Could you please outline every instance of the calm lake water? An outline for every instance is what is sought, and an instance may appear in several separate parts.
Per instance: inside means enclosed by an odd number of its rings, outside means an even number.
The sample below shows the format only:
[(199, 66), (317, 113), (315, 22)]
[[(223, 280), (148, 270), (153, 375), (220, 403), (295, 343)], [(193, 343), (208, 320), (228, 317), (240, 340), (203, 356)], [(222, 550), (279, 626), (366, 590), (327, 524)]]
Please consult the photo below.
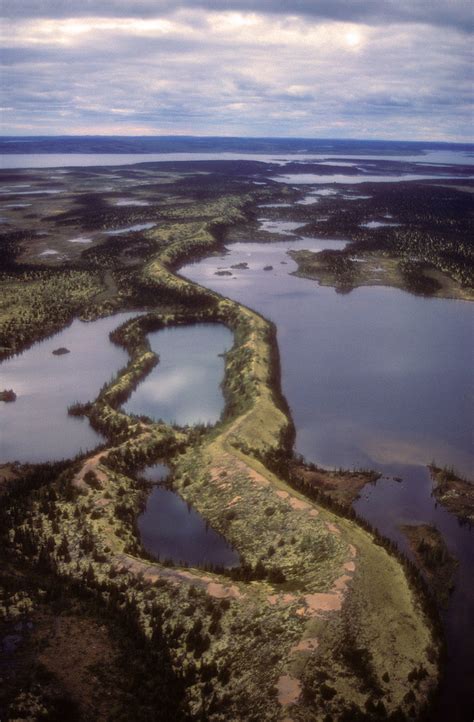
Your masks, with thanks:
[(326, 161), (333, 158), (337, 161), (338, 157), (347, 159), (364, 160), (381, 160), (423, 163), (469, 164), (472, 160), (472, 155), (465, 151), (453, 149), (449, 150), (426, 150), (421, 154), (389, 154), (380, 153), (368, 155), (363, 152), (355, 155), (346, 153), (334, 146), (328, 145), (328, 153), (253, 153), (214, 152), (125, 153), (0, 153), (0, 169), (79, 167), (127, 165), (145, 162), (201, 161), (223, 160), (245, 160), (284, 163), (288, 161)]
[[(455, 589), (444, 617), (448, 641), (449, 663), (445, 686), (436, 720), (468, 720), (474, 674), (474, 641), (471, 628), (474, 617), (474, 534), (443, 508), (435, 504), (426, 463), (450, 464), (472, 477), (474, 459), (471, 437), (474, 381), (473, 347), (474, 309), (469, 303), (417, 297), (393, 288), (360, 288), (344, 296), (309, 280), (290, 275), (297, 266), (287, 254), (287, 249), (307, 248), (311, 250), (341, 247), (341, 242), (311, 239), (292, 241), (288, 238), (279, 243), (229, 243), (226, 256), (208, 258), (180, 269), (182, 275), (248, 305), (276, 323), (281, 361), (283, 391), (290, 406), (296, 429), (296, 450), (312, 461), (328, 467), (362, 467), (376, 469), (388, 477), (402, 477), (402, 483), (387, 478), (365, 488), (356, 510), (407, 552), (407, 546), (398, 524), (425, 522), (436, 524), (460, 562)], [(216, 268), (229, 269), (239, 263), (248, 263), (248, 269), (232, 269), (232, 276), (215, 276)], [(452, 710), (455, 699), (458, 712)], [(272, 271), (262, 270), (272, 264)]]
[[(393, 464), (425, 465), (434, 459), (439, 464), (452, 464), (463, 473), (472, 474), (474, 463), (470, 432), (474, 382), (472, 336), (474, 328), (473, 308), (469, 303), (417, 297), (397, 289), (378, 287), (358, 289), (347, 295), (337, 294), (332, 288), (320, 287), (316, 282), (290, 275), (297, 266), (287, 254), (288, 249), (343, 248), (344, 242), (309, 239), (289, 240), (273, 243), (231, 243), (225, 256), (208, 258), (181, 268), (180, 273), (193, 280), (252, 307), (277, 324), (282, 368), (282, 387), (290, 405), (297, 430), (296, 449), (309, 459), (326, 466), (386, 468)], [(232, 276), (215, 276), (217, 269), (231, 271)], [(248, 263), (248, 269), (230, 268), (240, 263)], [(270, 264), (272, 271), (262, 271)]]
[[(148, 498), (145, 510), (138, 518), (138, 528), (143, 546), (154, 557), (161, 560), (170, 559), (176, 564), (183, 563), (193, 566), (212, 565), (228, 567), (238, 566), (239, 562), (238, 555), (222, 536), (209, 527), (205, 519), (191, 507), (176, 493), (160, 485), (155, 485)], [(141, 475), (149, 480), (156, 482), (166, 480), (168, 468), (160, 463), (144, 470)]]
[(233, 346), (233, 336), (230, 330), (221, 324), (208, 323), (162, 329), (148, 335), (152, 349), (159, 355), (160, 362), (136, 389), (123, 407), (126, 412), (131, 413), (182, 425), (190, 425), (198, 423), (214, 423), (219, 419), (224, 407), (224, 399), (220, 386), (224, 373), (224, 359), (222, 355)]
[(336, 173), (329, 175), (325, 174), (307, 173), (293, 173), (286, 175), (276, 176), (272, 179), (278, 182), (295, 185), (306, 184), (333, 183), (354, 184), (380, 182), (419, 181), (433, 179), (469, 179), (474, 177), (474, 176), (457, 175), (447, 170), (446, 175), (434, 174), (425, 174), (427, 175), (409, 173), (391, 174), (370, 174), (362, 172), (357, 175), (342, 174)]
[[(73, 457), (81, 451), (92, 449), (104, 440), (92, 429), (87, 419), (68, 416), (67, 407), (76, 401), (87, 402), (95, 397), (104, 383), (128, 361), (128, 354), (121, 348), (112, 344), (107, 336), (111, 331), (136, 313), (122, 313), (87, 323), (76, 320), (67, 328), (51, 337), (36, 344), (21, 354), (3, 362), (0, 366), (0, 389), (12, 388), (18, 396), (14, 403), (2, 403), (0, 407), (0, 461), (41, 462)], [(52, 351), (60, 347), (66, 347), (71, 353), (53, 356)]]

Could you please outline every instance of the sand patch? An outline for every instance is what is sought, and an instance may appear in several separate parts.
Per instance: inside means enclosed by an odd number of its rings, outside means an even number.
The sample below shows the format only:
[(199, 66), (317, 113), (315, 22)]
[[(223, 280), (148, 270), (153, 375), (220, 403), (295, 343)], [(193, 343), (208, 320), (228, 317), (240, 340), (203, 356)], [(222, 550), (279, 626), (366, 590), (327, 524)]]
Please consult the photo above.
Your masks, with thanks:
[(344, 564), (344, 568), (345, 570), (350, 572), (354, 572), (356, 567), (355, 568), (355, 564), (353, 561), (349, 561)]
[(326, 528), (332, 533), (335, 534), (340, 535), (340, 529), (334, 523), (326, 521), (325, 524)]
[(339, 591), (344, 592), (346, 591), (348, 583), (351, 579), (351, 576), (347, 575), (343, 575), (337, 579), (335, 583), (333, 588), (334, 588)]
[(248, 474), (249, 478), (254, 482), (261, 486), (265, 487), (270, 485), (270, 482), (261, 474), (247, 466), (242, 464), (240, 470)]
[(298, 499), (294, 497), (290, 497), (289, 502), (291, 507), (295, 510), (305, 510), (310, 508), (310, 504), (302, 500)]
[(277, 690), (278, 700), (281, 706), (287, 706), (297, 702), (301, 694), (301, 683), (297, 679), (292, 677), (289, 675), (282, 675), (279, 679), (276, 686)]
[(190, 571), (185, 570), (165, 568), (158, 565), (150, 564), (128, 556), (125, 554), (120, 555), (116, 555), (114, 565), (118, 571), (128, 571), (136, 575), (142, 575), (144, 579), (150, 582), (154, 582), (158, 579), (162, 579), (172, 584), (188, 584), (199, 587), (204, 590), (211, 596), (219, 599), (228, 598), (237, 599), (243, 596), (238, 587), (234, 584), (226, 585), (218, 582), (208, 576), (201, 576)]
[(267, 602), (272, 605), (279, 603), (285, 605), (289, 605), (296, 601), (297, 597), (292, 594), (287, 593), (285, 594), (273, 594), (267, 596)]
[(216, 582), (212, 582), (207, 585), (207, 591), (210, 596), (220, 599), (225, 598), (233, 598), (235, 599), (243, 597), (240, 591), (235, 585), (225, 586)]
[(316, 615), (320, 612), (340, 611), (342, 604), (342, 593), (315, 593), (313, 594), (307, 594), (303, 596), (307, 606), (307, 612), (310, 615)]
[(84, 481), (84, 477), (87, 472), (92, 471), (95, 473), (100, 482), (104, 482), (107, 480), (107, 476), (105, 472), (98, 468), (102, 458), (102, 452), (87, 460), (83, 465), (72, 481), (73, 486), (80, 488), (89, 488), (89, 485)]
[(291, 649), (291, 653), (302, 653), (315, 651), (318, 647), (319, 643), (317, 638), (309, 638), (302, 640), (295, 646)]
[(101, 499), (96, 500), (95, 505), (96, 507), (103, 508), (110, 504), (112, 500), (104, 498), (99, 498)]
[(343, 599), (347, 591), (348, 584), (352, 577), (346, 574), (341, 576), (335, 581), (331, 592), (327, 593), (317, 593), (303, 595), (307, 606), (307, 614), (312, 615), (318, 615), (319, 612), (338, 611), (342, 608)]

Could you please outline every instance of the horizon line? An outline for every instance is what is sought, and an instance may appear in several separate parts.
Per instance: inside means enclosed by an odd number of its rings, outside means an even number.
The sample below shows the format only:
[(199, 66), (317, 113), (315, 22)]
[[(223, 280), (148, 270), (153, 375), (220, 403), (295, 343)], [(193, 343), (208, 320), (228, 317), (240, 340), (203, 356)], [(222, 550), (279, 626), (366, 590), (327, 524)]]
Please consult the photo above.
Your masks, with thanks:
[(386, 139), (378, 137), (362, 137), (298, 136), (246, 135), (205, 135), (171, 134), (146, 135), (89, 133), (87, 134), (52, 134), (8, 135), (0, 134), (0, 141), (16, 139), (53, 139), (57, 138), (86, 139), (112, 139), (116, 138), (133, 139), (185, 139), (232, 140), (270, 140), (293, 141), (307, 141), (311, 142), (318, 141), (395, 143), (420, 144), (427, 143), (439, 145), (467, 145), (474, 146), (474, 139), (465, 141), (457, 140), (410, 140), (402, 138), (396, 139)]

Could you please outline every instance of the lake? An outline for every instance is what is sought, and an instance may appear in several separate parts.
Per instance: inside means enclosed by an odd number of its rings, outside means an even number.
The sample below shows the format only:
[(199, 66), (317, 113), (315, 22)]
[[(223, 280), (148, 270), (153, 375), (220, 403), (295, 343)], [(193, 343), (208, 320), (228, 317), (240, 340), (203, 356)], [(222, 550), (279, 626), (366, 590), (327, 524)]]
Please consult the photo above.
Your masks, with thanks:
[(149, 374), (137, 388), (123, 407), (125, 412), (161, 420), (183, 426), (200, 423), (213, 424), (219, 419), (224, 407), (224, 399), (220, 385), (224, 375), (224, 361), (223, 354), (233, 346), (233, 333), (222, 324), (210, 323), (199, 324), (166, 328), (150, 333), (148, 337), (153, 351), (159, 355), (160, 362)]
[[(73, 457), (77, 454), (92, 449), (105, 440), (90, 427), (88, 419), (68, 416), (67, 407), (77, 401), (84, 403), (94, 399), (104, 383), (109, 381), (113, 374), (128, 362), (128, 355), (125, 350), (111, 343), (108, 336), (112, 330), (138, 313), (131, 312), (118, 314), (87, 323), (77, 320), (60, 332), (36, 344), (24, 352), (1, 363), (0, 368), (0, 389), (12, 388), (17, 395), (16, 402), (7, 404), (2, 403), (0, 410), (0, 461), (41, 462)], [(66, 347), (71, 353), (55, 356), (52, 351), (60, 347)]]
[[(296, 449), (309, 459), (329, 467), (371, 467), (388, 471), (392, 464), (426, 465), (434, 459), (439, 465), (452, 464), (463, 473), (472, 473), (474, 462), (469, 429), (472, 418), (473, 385), (472, 345), (465, 341), (473, 336), (473, 307), (467, 302), (418, 297), (397, 289), (382, 287), (360, 288), (347, 295), (338, 294), (331, 288), (319, 286), (317, 282), (291, 275), (297, 265), (287, 254), (288, 249), (344, 248), (344, 242), (322, 239), (289, 240), (271, 243), (231, 243), (227, 247), (229, 253), (184, 266), (179, 272), (194, 281), (248, 305), (277, 324), (282, 368), (282, 386), (291, 408), (297, 431)], [(215, 276), (218, 269), (231, 271), (232, 276)], [(230, 268), (241, 263), (248, 263), (248, 269)], [(273, 266), (271, 271), (262, 270), (269, 265)]]
[(291, 152), (258, 153), (242, 152), (190, 152), (128, 153), (106, 152), (98, 153), (74, 152), (10, 153), (5, 143), (0, 143), (0, 169), (43, 168), (83, 167), (102, 166), (117, 166), (148, 162), (210, 161), (219, 160), (238, 160), (259, 161), (265, 163), (275, 163), (283, 165), (290, 161), (324, 161), (335, 160), (334, 165), (341, 164), (339, 159), (369, 160), (380, 160), (434, 164), (466, 165), (472, 162), (472, 152), (453, 148), (449, 150), (435, 150), (423, 149), (418, 153), (401, 152), (385, 153), (381, 148), (378, 153), (367, 154), (362, 143), (360, 154), (344, 152), (344, 147), (336, 145), (328, 146), (328, 151), (323, 153)]

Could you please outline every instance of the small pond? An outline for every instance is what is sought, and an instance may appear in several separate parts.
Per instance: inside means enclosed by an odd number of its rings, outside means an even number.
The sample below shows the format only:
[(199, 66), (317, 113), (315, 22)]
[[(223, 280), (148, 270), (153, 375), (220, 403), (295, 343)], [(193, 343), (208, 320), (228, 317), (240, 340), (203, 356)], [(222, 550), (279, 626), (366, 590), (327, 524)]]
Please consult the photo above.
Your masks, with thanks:
[[(148, 498), (145, 510), (138, 518), (138, 527), (142, 544), (152, 556), (163, 561), (168, 559), (177, 564), (183, 563), (192, 566), (203, 566), (207, 565), (233, 567), (239, 565), (239, 558), (236, 552), (228, 543), (223, 536), (211, 529), (204, 518), (184, 501), (176, 492), (157, 484), (152, 490)], [(140, 475), (148, 480), (155, 482), (165, 481), (169, 470), (162, 464), (157, 464), (145, 469)]]

